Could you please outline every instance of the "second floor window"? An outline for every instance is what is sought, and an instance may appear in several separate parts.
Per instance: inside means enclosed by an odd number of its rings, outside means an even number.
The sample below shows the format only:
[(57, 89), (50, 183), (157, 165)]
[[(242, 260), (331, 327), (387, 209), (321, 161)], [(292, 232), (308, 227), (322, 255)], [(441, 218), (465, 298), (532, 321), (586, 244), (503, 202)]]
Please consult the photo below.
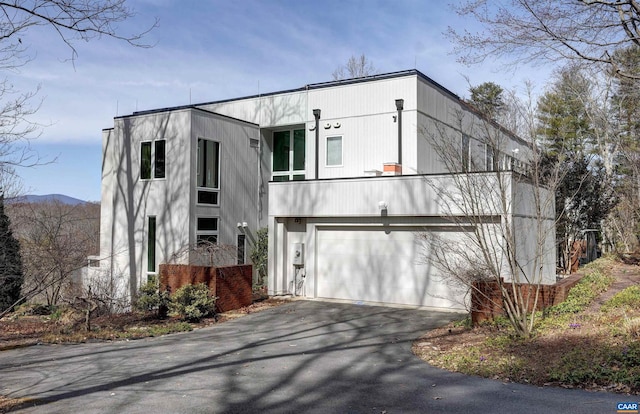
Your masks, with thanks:
[(301, 180), (305, 179), (305, 129), (297, 129), (295, 130), (274, 131), (273, 136), (273, 144), (272, 163), (273, 181), (280, 181)]
[(219, 205), (220, 175), (220, 143), (215, 141), (199, 138), (197, 148), (197, 161), (196, 184), (198, 189), (197, 196), (197, 204)]
[(166, 177), (166, 140), (157, 140), (155, 141), (146, 141), (141, 143), (141, 160), (140, 179), (161, 179)]

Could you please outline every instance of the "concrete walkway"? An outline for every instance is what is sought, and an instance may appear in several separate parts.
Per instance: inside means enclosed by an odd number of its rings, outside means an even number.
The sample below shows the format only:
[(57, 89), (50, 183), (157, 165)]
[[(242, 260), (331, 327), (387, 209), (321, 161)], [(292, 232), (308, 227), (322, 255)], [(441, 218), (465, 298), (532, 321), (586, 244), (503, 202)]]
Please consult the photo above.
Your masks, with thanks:
[(510, 384), (447, 372), (431, 367), (414, 356), (410, 350), (412, 340), (431, 328), (444, 324), (461, 316), (447, 313), (305, 301), (300, 301), (192, 332), (128, 342), (42, 346), (0, 352), (0, 396), (33, 398), (35, 405), (18, 411), (24, 413), (366, 413), (616, 413), (616, 402), (639, 400), (618, 395)]

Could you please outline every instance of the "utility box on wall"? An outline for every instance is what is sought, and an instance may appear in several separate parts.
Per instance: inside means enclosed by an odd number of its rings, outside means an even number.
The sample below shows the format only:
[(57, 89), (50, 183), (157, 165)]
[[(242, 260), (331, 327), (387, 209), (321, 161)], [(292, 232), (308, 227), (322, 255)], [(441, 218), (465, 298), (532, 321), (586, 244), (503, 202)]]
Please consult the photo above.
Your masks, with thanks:
[(304, 244), (302, 243), (293, 243), (291, 252), (292, 256), (292, 264), (296, 266), (303, 266), (304, 264)]

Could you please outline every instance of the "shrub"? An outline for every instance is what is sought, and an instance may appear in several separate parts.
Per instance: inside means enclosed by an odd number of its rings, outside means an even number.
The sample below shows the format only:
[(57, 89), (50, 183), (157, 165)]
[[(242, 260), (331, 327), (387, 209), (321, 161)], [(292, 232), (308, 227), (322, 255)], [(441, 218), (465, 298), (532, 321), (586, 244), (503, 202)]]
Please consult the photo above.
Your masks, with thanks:
[(168, 291), (159, 292), (158, 285), (156, 278), (152, 276), (144, 285), (140, 287), (137, 299), (134, 306), (137, 311), (144, 312), (158, 312), (159, 316), (162, 316), (163, 310), (168, 306), (170, 299)]
[(258, 277), (255, 288), (264, 286), (267, 278), (268, 254), (268, 228), (262, 228), (257, 231), (257, 240), (250, 253), (250, 258), (257, 273)]
[(195, 285), (189, 284), (181, 287), (175, 293), (171, 295), (171, 301), (169, 305), (171, 312), (189, 321), (198, 321), (204, 317), (215, 315), (215, 302), (216, 298), (211, 295), (208, 287), (203, 282)]

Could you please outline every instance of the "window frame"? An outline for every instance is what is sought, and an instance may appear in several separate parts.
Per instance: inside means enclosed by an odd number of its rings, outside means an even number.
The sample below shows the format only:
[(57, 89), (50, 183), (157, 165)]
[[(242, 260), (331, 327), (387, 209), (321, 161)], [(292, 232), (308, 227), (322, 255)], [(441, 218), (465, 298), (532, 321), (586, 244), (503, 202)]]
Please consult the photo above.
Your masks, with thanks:
[(153, 275), (157, 274), (157, 257), (156, 253), (157, 251), (156, 247), (157, 241), (157, 223), (156, 216), (148, 216), (147, 219), (147, 274), (151, 274)]
[[(211, 206), (220, 206), (221, 173), (222, 169), (221, 167), (222, 161), (221, 152), (222, 146), (221, 142), (216, 140), (202, 137), (198, 137), (196, 141), (196, 165), (195, 174), (196, 202), (197, 205)], [(215, 186), (211, 187), (201, 184), (201, 161), (201, 148), (200, 142), (204, 142), (203, 147), (204, 155), (206, 161), (207, 143), (212, 143), (217, 147), (215, 152), (217, 157), (215, 164), (216, 169)], [(212, 196), (213, 203), (203, 202), (200, 194)], [(206, 175), (206, 169), (202, 174)]]
[[(206, 240), (212, 236), (215, 238), (214, 244), (218, 243), (219, 234), (219, 230), (220, 220), (218, 216), (204, 215), (197, 215), (196, 218), (195, 228), (196, 240), (196, 244), (200, 245), (202, 240)], [(215, 220), (215, 224), (214, 229), (208, 228), (201, 228), (201, 220)]]
[[(166, 179), (167, 171), (167, 150), (166, 152), (167, 143), (167, 139), (153, 139), (153, 140), (140, 141), (140, 180), (146, 181), (153, 180), (162, 180)], [(162, 157), (159, 160), (158, 156), (161, 148)]]
[[(343, 167), (344, 163), (344, 142), (343, 135), (333, 135), (331, 136), (327, 136), (325, 140), (326, 141), (325, 146), (325, 166), (329, 168)], [(329, 164), (329, 144), (330, 140), (334, 140), (338, 139), (339, 143), (340, 155), (340, 159), (339, 163), (335, 164)]]
[(246, 264), (246, 235), (244, 234), (238, 234), (237, 237), (237, 264), (240, 265)]
[(463, 133), (461, 139), (461, 162), (462, 172), (471, 172), (471, 137), (468, 135)]
[[(306, 147), (307, 141), (306, 130), (304, 127), (298, 128), (292, 127), (290, 128), (274, 130), (272, 134), (271, 174), (271, 181), (291, 181), (306, 180)], [(288, 170), (275, 171), (275, 146), (276, 134), (285, 132), (288, 132), (289, 136), (287, 160), (288, 166)], [(296, 152), (296, 132), (301, 133), (303, 146), (301, 152)], [(303, 169), (295, 169), (297, 161), (301, 161), (295, 155), (302, 156)]]

